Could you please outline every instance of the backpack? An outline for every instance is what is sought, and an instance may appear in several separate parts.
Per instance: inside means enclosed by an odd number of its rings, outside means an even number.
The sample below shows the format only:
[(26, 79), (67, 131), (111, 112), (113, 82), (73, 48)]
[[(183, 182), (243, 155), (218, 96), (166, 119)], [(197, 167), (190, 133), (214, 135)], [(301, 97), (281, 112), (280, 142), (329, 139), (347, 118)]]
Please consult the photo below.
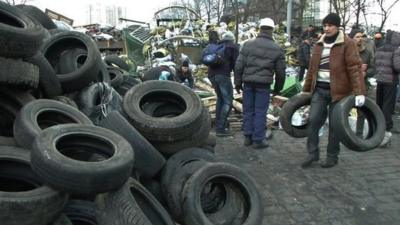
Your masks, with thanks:
[(216, 67), (221, 65), (224, 63), (225, 45), (223, 44), (209, 44), (204, 50), (202, 56), (202, 63), (208, 66), (212, 67)]

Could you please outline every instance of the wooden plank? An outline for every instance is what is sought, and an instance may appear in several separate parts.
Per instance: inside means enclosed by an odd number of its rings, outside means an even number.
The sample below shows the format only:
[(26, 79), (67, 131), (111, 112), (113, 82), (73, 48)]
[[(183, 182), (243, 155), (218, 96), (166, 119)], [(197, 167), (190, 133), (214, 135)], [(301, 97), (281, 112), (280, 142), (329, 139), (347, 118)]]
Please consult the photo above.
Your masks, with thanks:
[(211, 113), (215, 113), (216, 111), (216, 105), (211, 105), (213, 106), (208, 107), (209, 112)]
[(233, 102), (233, 108), (237, 111), (243, 113), (243, 111), (242, 104), (239, 102), (235, 100), (233, 100), (232, 104)]
[(276, 104), (277, 106), (282, 107), (285, 102), (288, 101), (288, 98), (281, 96), (274, 96), (271, 101), (272, 104)]
[(213, 105), (217, 104), (216, 103), (216, 99), (217, 100), (216, 96), (211, 96), (213, 97), (202, 98), (201, 100), (204, 106), (207, 107)]
[(213, 88), (208, 84), (199, 80), (196, 80), (195, 85), (197, 87), (200, 89), (213, 93), (215, 96), (215, 92)]
[(236, 94), (238, 93), (234, 94), (233, 98), (234, 96), (234, 100), (240, 100), (241, 102), (242, 98), (242, 93), (238, 94)]

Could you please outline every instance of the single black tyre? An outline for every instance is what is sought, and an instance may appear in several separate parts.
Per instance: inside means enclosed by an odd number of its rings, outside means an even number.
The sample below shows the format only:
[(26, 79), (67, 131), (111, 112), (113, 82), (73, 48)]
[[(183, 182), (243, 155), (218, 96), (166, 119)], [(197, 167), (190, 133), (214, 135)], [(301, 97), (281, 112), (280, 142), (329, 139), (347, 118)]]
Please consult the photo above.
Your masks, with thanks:
[(67, 195), (56, 191), (44, 185), (36, 174), (32, 170), (30, 166), (30, 154), (29, 150), (11, 147), (0, 146), (0, 220), (2, 225), (47, 225), (54, 221), (60, 214), (67, 200)]
[(203, 107), (202, 119), (200, 120), (202, 121), (200, 126), (197, 130), (196, 129), (192, 135), (182, 140), (179, 140), (171, 142), (153, 142), (154, 146), (162, 153), (165, 155), (171, 155), (182, 150), (183, 149), (191, 147), (199, 147), (203, 145), (207, 142), (208, 138), (211, 128), (211, 118), (210, 114), (207, 109)]
[(13, 126), (17, 114), (22, 107), (29, 102), (35, 99), (29, 92), (16, 89), (11, 89), (4, 86), (0, 88), (0, 116), (1, 114), (0, 121), (0, 137), (7, 139), (7, 141), (13, 141), (8, 139), (14, 137)]
[(62, 90), (60, 81), (59, 81), (53, 68), (47, 60), (43, 55), (44, 54), (40, 53), (40, 52), (29, 58), (28, 58), (24, 60), (35, 65), (39, 68), (39, 88), (45, 98), (51, 98), (62, 94)]
[(115, 191), (107, 193), (97, 195), (96, 200), (96, 204), (99, 210), (99, 225), (153, 225), (141, 209), (139, 205), (130, 190), (129, 183), (127, 182), (121, 188)]
[(97, 218), (97, 208), (94, 202), (81, 200), (69, 200), (65, 207), (63, 212), (72, 223), (73, 224), (98, 225), (99, 224)]
[(0, 146), (17, 146), (17, 144), (14, 138), (10, 137), (8, 137), (0, 136)]
[(163, 191), (165, 192), (164, 196), (166, 200), (168, 206), (168, 210), (173, 218), (180, 223), (183, 223), (183, 217), (184, 215), (182, 201), (182, 192), (187, 180), (192, 176), (194, 172), (198, 170), (202, 167), (206, 165), (209, 161), (202, 159), (194, 159), (189, 161), (185, 164), (181, 165), (177, 171), (176, 169), (174, 176), (172, 176), (170, 180), (165, 187), (163, 184)]
[(25, 62), (20, 59), (16, 59), (6, 58), (0, 57), (0, 84), (7, 85), (13, 85), (17, 86), (21, 88), (32, 88), (34, 89), (38, 87), (39, 83), (39, 69), (37, 66), (27, 62)]
[[(263, 209), (260, 194), (253, 179), (242, 169), (227, 163), (211, 163), (202, 167), (191, 176), (186, 183), (182, 195), (183, 200), (184, 218), (185, 224), (198, 225), (228, 224), (239, 225), (257, 225), (262, 224), (263, 214)], [(215, 221), (224, 221), (224, 218), (218, 217), (213, 218), (211, 214), (206, 214), (202, 208), (201, 199), (201, 194), (206, 185), (210, 182), (230, 187), (243, 201), (242, 210), (235, 215), (234, 212), (227, 209), (231, 215), (226, 215), (229, 213), (223, 213), (222, 216), (230, 216), (229, 221), (225, 221), (225, 223), (215, 223)]]
[[(83, 194), (100, 193), (114, 190), (122, 186), (131, 174), (133, 162), (133, 152), (129, 143), (123, 138), (117, 134), (109, 130), (99, 127), (87, 125), (66, 124), (50, 127), (41, 132), (33, 144), (32, 159), (32, 168), (40, 177), (44, 181), (56, 189), (75, 194)], [(97, 161), (89, 161), (94, 154), (98, 154), (103, 156), (105, 160)]]
[(49, 127), (61, 124), (70, 124), (68, 123), (78, 124), (93, 125), (90, 119), (77, 109), (63, 103), (54, 100), (44, 99), (40, 99), (31, 102), (27, 104), (22, 108), (18, 114), (14, 123), (14, 134), (18, 145), (28, 149), (32, 147), (32, 144), (41, 131)]
[(292, 97), (284, 104), (280, 112), (279, 120), (284, 131), (288, 134), (293, 137), (298, 138), (306, 137), (307, 135), (308, 123), (303, 124), (298, 126), (292, 124), (292, 118), (295, 112), (302, 107), (309, 105), (310, 105), (311, 101), (311, 94), (307, 94), (303, 93)]
[(61, 95), (59, 96), (52, 97), (54, 98), (52, 99), (63, 103), (73, 107), (74, 108), (78, 109), (78, 106), (74, 100), (66, 96)]
[(118, 111), (113, 111), (108, 114), (106, 118), (100, 122), (99, 126), (109, 129), (119, 134), (127, 140), (131, 145), (134, 151), (136, 160), (133, 167), (140, 175), (140, 177), (149, 178), (153, 177), (159, 173), (164, 166), (166, 161), (164, 157), (132, 126)]
[(129, 65), (122, 59), (117, 55), (108, 55), (104, 58), (104, 62), (109, 66), (120, 68), (126, 71), (129, 71), (130, 69)]
[(32, 56), (36, 54), (42, 44), (43, 40), (46, 36), (45, 29), (35, 20), (33, 20), (27, 16), (19, 9), (8, 4), (4, 2), (0, 1), (0, 47), (0, 56), (12, 58), (23, 58)]
[[(161, 184), (162, 188), (161, 190), (170, 212), (175, 219), (180, 220), (183, 212), (181, 204), (181, 193), (185, 183), (189, 176), (196, 170), (201, 167), (204, 163), (209, 162), (215, 162), (215, 157), (212, 153), (207, 150), (199, 148), (189, 148), (181, 151), (175, 154), (168, 159), (166, 164), (161, 174)], [(202, 162), (202, 164), (190, 165), (187, 169), (185, 167), (194, 162)], [(178, 172), (180, 175), (178, 176)]]
[(153, 225), (173, 225), (175, 224), (168, 213), (164, 208), (152, 194), (140, 183), (136, 180), (131, 178), (128, 181), (129, 188), (132, 195), (140, 208)]
[[(78, 70), (85, 64), (86, 60), (88, 57), (88, 52), (86, 49), (79, 47), (76, 48), (68, 49), (64, 51), (60, 54), (60, 57), (58, 62), (56, 66), (57, 66), (57, 70), (59, 74), (68, 74)], [(109, 74), (107, 70), (107, 66), (104, 62), (99, 62), (99, 71), (97, 77), (97, 82), (103, 82), (110, 83), (110, 78)]]
[[(92, 39), (86, 35), (78, 32), (62, 32), (55, 34), (44, 43), (41, 49), (44, 55), (54, 69), (61, 84), (64, 92), (70, 92), (77, 91), (87, 86), (92, 82), (96, 82), (101, 74), (102, 66), (101, 56), (99, 51)], [(71, 51), (71, 49), (80, 49), (88, 54), (78, 54), (77, 59), (73, 58), (72, 62), (81, 65), (77, 69), (70, 72), (67, 72), (60, 70), (61, 59), (66, 50)]]
[(385, 123), (385, 119), (383, 114), (378, 105), (374, 101), (367, 97), (363, 106), (361, 107), (357, 107), (365, 116), (369, 127), (367, 136), (365, 138), (357, 136), (355, 132), (351, 128), (349, 123), (348, 116), (353, 107), (355, 109), (355, 103), (354, 96), (348, 96), (338, 102), (333, 109), (332, 114), (331, 121), (331, 125), (333, 130), (338, 136), (341, 142), (347, 147), (351, 150), (356, 151), (362, 152), (366, 151), (371, 150), (377, 147), (382, 143), (385, 133), (386, 128)]
[(118, 68), (112, 67), (108, 66), (110, 67), (107, 67), (107, 70), (109, 74), (111, 82), (111, 86), (114, 88), (116, 88), (122, 85), (124, 79), (123, 78), (124, 76), (128, 76), (123, 70)]
[(38, 21), (44, 28), (48, 29), (48, 30), (57, 28), (57, 26), (55, 24), (43, 11), (36, 7), (32, 5), (17, 5), (15, 6), (22, 10), (25, 14), (34, 19)]
[(123, 80), (122, 84), (118, 87), (117, 86), (116, 90), (121, 96), (124, 96), (128, 90), (132, 88), (134, 86), (140, 83), (141, 81), (137, 79), (131, 75), (125, 75), (124, 77), (123, 75)]
[[(201, 117), (203, 109), (200, 99), (191, 89), (177, 83), (169, 81), (147, 81), (139, 84), (135, 86), (126, 93), (123, 102), (123, 108), (131, 123), (150, 141), (171, 141), (180, 140), (191, 136), (201, 123)], [(184, 110), (178, 115), (170, 118), (160, 117), (153, 117), (148, 115), (143, 112), (142, 107), (146, 102), (159, 101), (158, 98), (164, 98), (172, 104), (178, 104), (184, 107)]]
[(167, 203), (166, 203), (164, 198), (163, 197), (161, 189), (162, 191), (162, 189), (159, 177), (154, 177), (156, 178), (149, 178), (151, 179), (144, 178), (140, 178), (139, 182), (158, 200), (164, 207), (167, 207)]

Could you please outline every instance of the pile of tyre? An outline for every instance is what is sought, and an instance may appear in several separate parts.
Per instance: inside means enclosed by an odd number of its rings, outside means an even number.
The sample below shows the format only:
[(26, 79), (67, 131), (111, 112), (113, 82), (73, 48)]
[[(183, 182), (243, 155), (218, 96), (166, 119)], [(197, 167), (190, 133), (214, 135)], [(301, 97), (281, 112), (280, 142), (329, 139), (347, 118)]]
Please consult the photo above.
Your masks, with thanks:
[(210, 133), (211, 126), (210, 115), (192, 90), (178, 83), (166, 81), (147, 81), (142, 83), (128, 74), (129, 67), (115, 55), (102, 59), (93, 41), (84, 34), (68, 31), (60, 31), (44, 13), (32, 6), (10, 6), (0, 1), (0, 117), (0, 225), (79, 225), (83, 224), (98, 225), (171, 225), (177, 223), (189, 225), (220, 224), (241, 225), (257, 225), (262, 223), (263, 210), (260, 195), (252, 178), (241, 169), (231, 164), (218, 162), (214, 155), (215, 138)]
[[(385, 132), (385, 121), (384, 116), (378, 105), (371, 99), (367, 97), (365, 103), (362, 107), (355, 107), (355, 96), (350, 95), (337, 102), (331, 110), (331, 115), (329, 121), (332, 131), (336, 133), (340, 141), (349, 149), (355, 151), (362, 152), (371, 150), (379, 146), (382, 142)], [(311, 104), (312, 99), (312, 95), (305, 93), (301, 93), (289, 99), (283, 106), (280, 112), (280, 122), (284, 131), (291, 136), (297, 138), (307, 137), (308, 130), (310, 129), (308, 123), (304, 123), (300, 125), (293, 125), (292, 118), (296, 111)], [(355, 108), (357, 108), (357, 113), (363, 114), (368, 125), (368, 130), (365, 136), (358, 136), (354, 130), (352, 129), (348, 118), (351, 111)], [(315, 130), (319, 128), (311, 128)]]

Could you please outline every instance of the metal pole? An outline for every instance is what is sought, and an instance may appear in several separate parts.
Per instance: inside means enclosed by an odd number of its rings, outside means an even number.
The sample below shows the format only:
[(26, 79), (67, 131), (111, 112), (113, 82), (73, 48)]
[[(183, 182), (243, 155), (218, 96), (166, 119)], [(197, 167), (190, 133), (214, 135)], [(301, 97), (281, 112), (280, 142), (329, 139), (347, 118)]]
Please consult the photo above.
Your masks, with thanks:
[(239, 30), (238, 31), (239, 25), (239, 13), (238, 4), (238, 0), (235, 0), (235, 11), (236, 17), (235, 32), (235, 41), (236, 45), (238, 42), (238, 38)]
[(290, 43), (291, 39), (291, 28), (292, 12), (292, 6), (293, 0), (288, 0), (287, 9), (287, 28), (288, 40)]

